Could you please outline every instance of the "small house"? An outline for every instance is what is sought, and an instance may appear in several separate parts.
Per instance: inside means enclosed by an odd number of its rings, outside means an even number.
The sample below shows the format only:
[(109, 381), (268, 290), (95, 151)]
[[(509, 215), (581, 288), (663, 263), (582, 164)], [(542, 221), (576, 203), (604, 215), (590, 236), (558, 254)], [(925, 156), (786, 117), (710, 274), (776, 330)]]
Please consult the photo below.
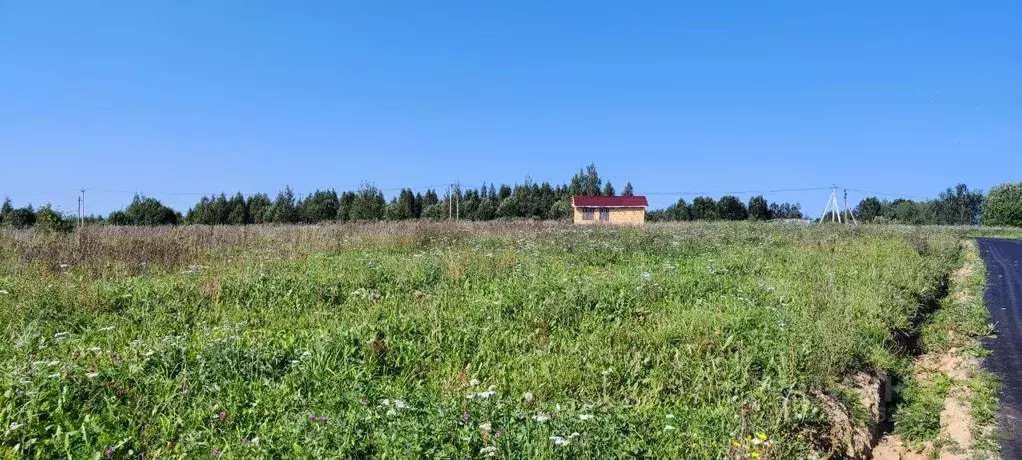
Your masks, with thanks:
[(649, 205), (645, 196), (572, 196), (573, 222), (577, 225), (610, 225), (643, 226), (645, 219), (645, 208)]

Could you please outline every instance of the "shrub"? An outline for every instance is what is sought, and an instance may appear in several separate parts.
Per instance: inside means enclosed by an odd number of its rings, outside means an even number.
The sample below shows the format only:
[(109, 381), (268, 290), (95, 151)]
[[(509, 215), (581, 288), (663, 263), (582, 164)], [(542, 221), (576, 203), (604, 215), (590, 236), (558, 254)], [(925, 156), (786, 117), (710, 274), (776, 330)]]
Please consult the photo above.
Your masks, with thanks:
[(1017, 227), (1022, 226), (1022, 183), (1006, 183), (994, 187), (989, 192), (983, 205), (982, 216), (982, 224), (992, 226), (1010, 226)]

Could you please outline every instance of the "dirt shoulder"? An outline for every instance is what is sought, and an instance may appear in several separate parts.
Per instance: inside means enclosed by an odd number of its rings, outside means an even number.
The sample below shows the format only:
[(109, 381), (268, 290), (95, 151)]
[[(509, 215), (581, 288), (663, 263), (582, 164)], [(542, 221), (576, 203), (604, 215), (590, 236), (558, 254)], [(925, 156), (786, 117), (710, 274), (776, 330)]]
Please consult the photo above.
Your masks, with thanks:
[(881, 437), (871, 453), (872, 458), (884, 460), (937, 458), (947, 460), (982, 458), (998, 458), (998, 450), (992, 436), (993, 415), (996, 404), (996, 379), (982, 369), (981, 360), (987, 353), (981, 346), (980, 340), (991, 332), (988, 313), (982, 301), (986, 273), (975, 241), (963, 241), (962, 265), (949, 279), (949, 291), (940, 308), (921, 328), (920, 337), (923, 353), (912, 361), (898, 387), (898, 395), (890, 408), (892, 429)]

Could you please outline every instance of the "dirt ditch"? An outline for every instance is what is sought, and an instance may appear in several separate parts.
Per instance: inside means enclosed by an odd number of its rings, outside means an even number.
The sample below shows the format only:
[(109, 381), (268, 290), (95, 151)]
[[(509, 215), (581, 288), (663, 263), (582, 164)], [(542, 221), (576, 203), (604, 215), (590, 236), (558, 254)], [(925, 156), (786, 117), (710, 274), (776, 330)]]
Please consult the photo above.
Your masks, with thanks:
[[(821, 392), (814, 394), (831, 423), (829, 438), (821, 441), (819, 449), (822, 456), (859, 459), (898, 460), (932, 459), (953, 460), (973, 458), (973, 419), (970, 413), (970, 390), (966, 383), (980, 367), (979, 361), (954, 348), (941, 353), (922, 353), (918, 343), (918, 328), (939, 308), (941, 300), (948, 296), (955, 302), (964, 302), (972, 299), (973, 293), (961, 291), (948, 293), (948, 282), (944, 282), (938, 294), (930, 299), (922, 299), (920, 313), (914, 320), (910, 331), (897, 333), (895, 340), (906, 354), (915, 357), (912, 377), (921, 387), (928, 388), (938, 376), (944, 375), (953, 382), (943, 402), (938, 440), (911, 444), (895, 433), (893, 423), (889, 416), (892, 412), (894, 400), (892, 378), (885, 373), (860, 372), (843, 382), (842, 387), (852, 394), (865, 413), (854, 418), (852, 411), (835, 396)], [(950, 280), (963, 280), (975, 271), (971, 262), (951, 274)]]

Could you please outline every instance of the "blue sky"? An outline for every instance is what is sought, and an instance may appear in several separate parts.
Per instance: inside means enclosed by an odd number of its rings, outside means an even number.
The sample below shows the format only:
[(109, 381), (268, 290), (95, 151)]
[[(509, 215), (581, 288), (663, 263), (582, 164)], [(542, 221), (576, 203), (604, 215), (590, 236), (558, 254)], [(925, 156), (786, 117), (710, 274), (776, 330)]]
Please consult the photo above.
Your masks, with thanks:
[[(288, 183), (299, 193), (321, 188), (353, 189), (366, 179), (383, 188), (449, 183), (522, 182), (527, 175), (538, 181), (563, 182), (590, 160), (620, 189), (628, 180), (658, 208), (678, 199), (669, 192), (763, 190), (837, 185), (914, 196), (931, 196), (960, 181), (976, 189), (1022, 179), (1022, 3), (1017, 1), (715, 2), (404, 2), (182, 1), (65, 2), (0, 0), (0, 193), (19, 203), (45, 204), (75, 212), (77, 188), (87, 187), (90, 211), (105, 213), (123, 206), (137, 190), (184, 211), (202, 192), (275, 192)], [(810, 215), (821, 212), (829, 191), (769, 193), (767, 199), (798, 201)], [(865, 194), (851, 191), (848, 200), (856, 202)]]

